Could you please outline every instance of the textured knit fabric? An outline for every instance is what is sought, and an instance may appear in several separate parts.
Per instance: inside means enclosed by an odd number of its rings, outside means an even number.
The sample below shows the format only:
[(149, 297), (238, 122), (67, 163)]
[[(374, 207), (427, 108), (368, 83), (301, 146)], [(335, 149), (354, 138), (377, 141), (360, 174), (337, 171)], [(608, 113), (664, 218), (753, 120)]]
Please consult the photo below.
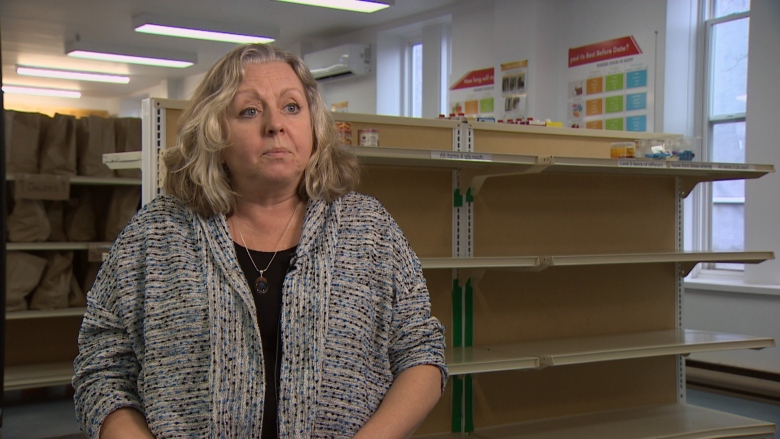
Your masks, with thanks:
[[(260, 438), (265, 379), (260, 337), (251, 291), (239, 266), (225, 216), (199, 216), (172, 197), (160, 196), (142, 209), (119, 236), (88, 295), (88, 304), (81, 330), (73, 380), (77, 414), (87, 436), (97, 439), (103, 418), (120, 407), (132, 407), (144, 413), (150, 428), (157, 438), (178, 437)], [(442, 369), (442, 389), (447, 379), (442, 325), (430, 314), (430, 302), (420, 264), (394, 220), (375, 199), (353, 192), (331, 203), (310, 200), (292, 269), (284, 281), (282, 312), (282, 368), (280, 372), (279, 437), (302, 438), (350, 438), (374, 413), (396, 375), (415, 365), (432, 364)]]

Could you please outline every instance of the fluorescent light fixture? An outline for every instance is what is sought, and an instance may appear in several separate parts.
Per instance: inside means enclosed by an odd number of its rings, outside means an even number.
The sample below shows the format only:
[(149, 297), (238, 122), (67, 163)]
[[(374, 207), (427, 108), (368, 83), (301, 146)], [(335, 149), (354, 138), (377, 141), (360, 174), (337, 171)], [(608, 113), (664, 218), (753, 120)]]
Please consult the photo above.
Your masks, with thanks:
[(81, 98), (81, 93), (76, 90), (53, 89), (29, 87), (25, 86), (3, 85), (2, 88), (2, 92), (9, 94), (21, 94), (53, 97), (76, 98)]
[(151, 49), (147, 48), (143, 49), (127, 47), (117, 47), (94, 43), (89, 43), (81, 41), (74, 41), (66, 44), (66, 52), (69, 56), (86, 59), (158, 66), (166, 67), (181, 68), (189, 67), (197, 62), (197, 54), (163, 50), (155, 48)]
[(66, 79), (86, 81), (102, 82), (124, 84), (129, 83), (130, 79), (128, 76), (116, 75), (101, 73), (79, 71), (63, 70), (49, 69), (33, 67), (17, 66), (16, 72), (20, 75), (49, 78)]
[(133, 17), (133, 24), (135, 31), (144, 33), (187, 38), (236, 43), (259, 43), (264, 44), (272, 42), (278, 37), (279, 31), (275, 28), (265, 28), (261, 29), (255, 26), (242, 26), (233, 24), (196, 20), (178, 17), (165, 17), (158, 15), (145, 13)]
[(394, 4), (394, 0), (277, 0), (275, 1), (283, 2), (330, 8), (357, 12), (370, 13), (384, 9)]

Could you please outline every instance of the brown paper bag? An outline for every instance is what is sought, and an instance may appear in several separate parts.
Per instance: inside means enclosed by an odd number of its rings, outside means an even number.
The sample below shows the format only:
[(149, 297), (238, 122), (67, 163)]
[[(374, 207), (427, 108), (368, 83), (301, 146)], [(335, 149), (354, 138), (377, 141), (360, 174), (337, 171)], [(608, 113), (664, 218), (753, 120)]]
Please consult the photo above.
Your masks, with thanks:
[(68, 241), (81, 242), (96, 241), (98, 235), (96, 218), (93, 203), (89, 196), (88, 187), (73, 187), (71, 193), (71, 198), (66, 203), (63, 222), (65, 234)]
[(103, 240), (113, 242), (138, 209), (141, 195), (139, 187), (129, 186), (118, 186), (113, 189), (111, 198), (108, 205), (108, 209)]
[(73, 252), (64, 252), (62, 253), (54, 253), (49, 255), (47, 264), (40, 282), (31, 295), (30, 304), (30, 309), (35, 310), (50, 310), (67, 308), (71, 289)]
[(13, 209), (7, 220), (7, 225), (8, 241), (15, 242), (38, 242), (45, 241), (49, 238), (51, 230), (49, 219), (44, 204), (43, 200), (37, 200), (19, 199), (14, 201)]
[(42, 136), (40, 150), (40, 173), (45, 174), (68, 175), (76, 175), (77, 171), (76, 123), (76, 117), (68, 115), (56, 114), (53, 118), (46, 123), (46, 128), (42, 132)]
[(85, 269), (81, 284), (82, 290), (87, 292), (90, 291), (96, 279), (102, 264), (98, 262), (88, 262)]
[[(140, 118), (116, 118), (114, 122), (115, 123), (116, 145), (116, 152), (120, 153), (124, 152), (141, 151), (142, 147), (142, 126)], [(141, 169), (120, 169), (115, 171), (117, 177), (136, 178), (141, 178)]]
[(77, 167), (79, 175), (104, 178), (114, 176), (114, 171), (103, 163), (103, 154), (116, 152), (115, 133), (113, 119), (91, 115), (87, 117), (79, 119), (77, 126), (77, 150), (78, 160)]
[(31, 113), (5, 110), (5, 144), (6, 174), (22, 173), (37, 174), (39, 169), (39, 146), (41, 121), (45, 116), (38, 113)]
[(36, 287), (40, 281), (42, 275), (47, 264), (46, 259), (28, 253), (15, 251), (9, 251), (6, 257), (6, 311), (22, 311), (28, 309), (28, 303), (26, 298)]
[(65, 235), (64, 220), (65, 202), (61, 201), (44, 201), (44, 205), (50, 226), (50, 233), (47, 241), (54, 242), (62, 242), (67, 241), (67, 236)]
[(71, 277), (70, 288), (70, 292), (68, 298), (68, 307), (86, 307), (86, 296), (83, 291), (74, 273)]

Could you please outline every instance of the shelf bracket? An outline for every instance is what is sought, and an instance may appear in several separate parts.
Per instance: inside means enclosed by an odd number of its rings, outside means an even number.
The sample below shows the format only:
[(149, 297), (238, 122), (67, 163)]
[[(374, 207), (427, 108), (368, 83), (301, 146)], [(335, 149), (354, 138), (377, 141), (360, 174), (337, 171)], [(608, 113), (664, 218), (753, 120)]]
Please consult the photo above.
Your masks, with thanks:
[(505, 176), (521, 175), (541, 173), (554, 162), (552, 156), (537, 157), (535, 165), (520, 167), (513, 167), (502, 172), (498, 172), (488, 173), (474, 177), (469, 185), (472, 196), (476, 197), (484, 183), (489, 178)]

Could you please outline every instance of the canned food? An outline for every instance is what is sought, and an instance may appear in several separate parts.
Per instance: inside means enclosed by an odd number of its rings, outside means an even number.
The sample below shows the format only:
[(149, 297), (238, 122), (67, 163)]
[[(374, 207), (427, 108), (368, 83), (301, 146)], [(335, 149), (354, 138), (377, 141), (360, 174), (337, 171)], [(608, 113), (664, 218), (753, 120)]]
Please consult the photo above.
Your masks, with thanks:
[(367, 129), (362, 129), (358, 130), (359, 141), (359, 145), (362, 146), (379, 147), (379, 137), (378, 130), (370, 128)]
[(345, 122), (337, 121), (336, 124), (337, 130), (342, 143), (346, 145), (352, 145), (351, 123)]

